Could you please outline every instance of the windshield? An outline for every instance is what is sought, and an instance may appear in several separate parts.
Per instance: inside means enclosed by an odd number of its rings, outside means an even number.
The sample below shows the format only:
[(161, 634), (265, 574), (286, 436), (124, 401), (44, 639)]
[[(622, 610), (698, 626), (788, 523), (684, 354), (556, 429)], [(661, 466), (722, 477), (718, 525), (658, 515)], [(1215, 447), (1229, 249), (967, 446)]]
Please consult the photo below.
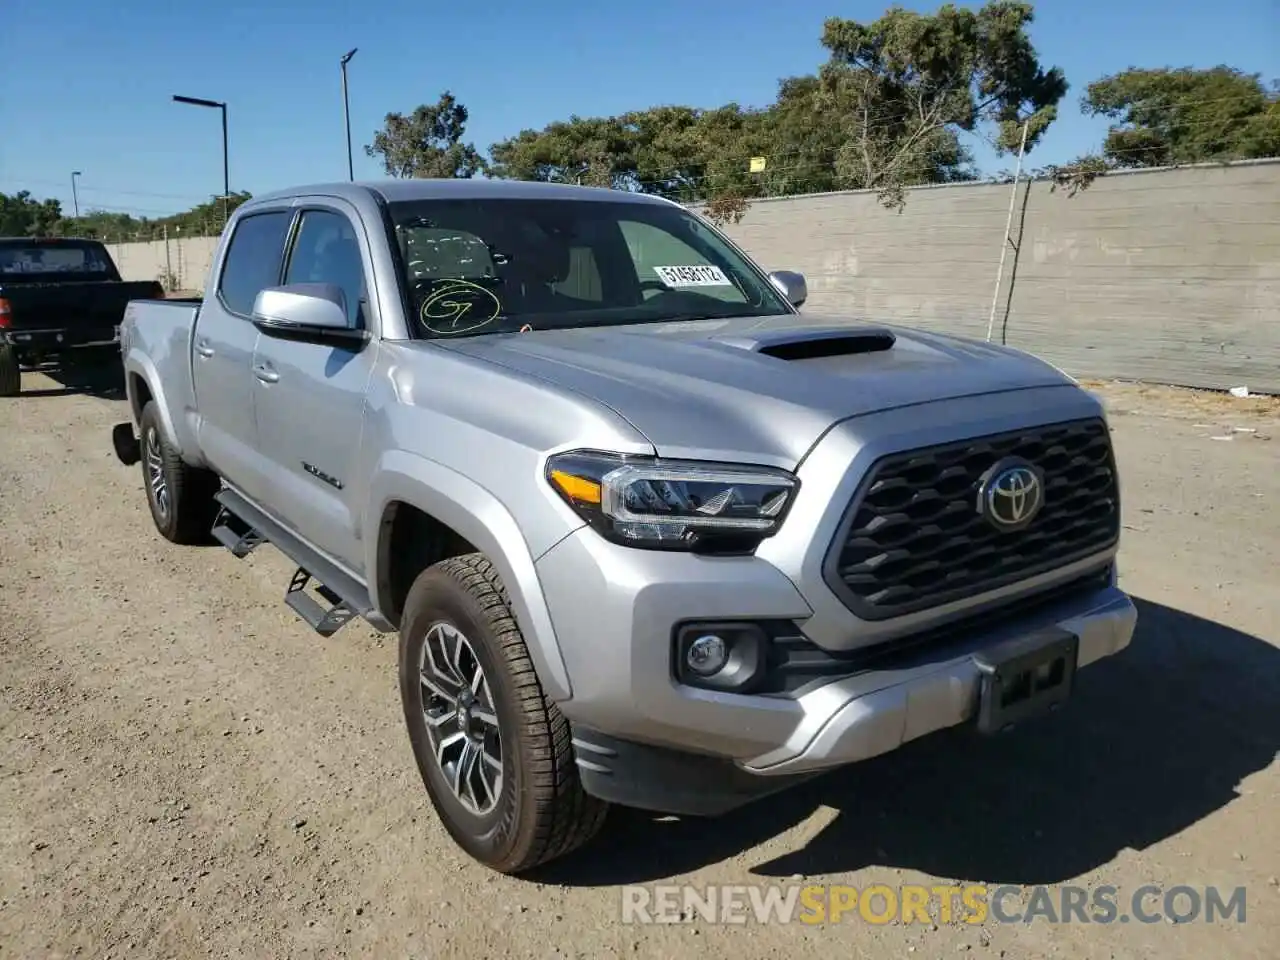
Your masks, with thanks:
[(423, 338), (456, 337), (515, 331), (786, 314), (793, 312), (772, 284), (695, 216), (673, 205), (626, 202), (482, 198), (391, 203), (390, 210), (414, 313), (416, 335)]
[(31, 274), (109, 274), (112, 268), (101, 246), (97, 244), (69, 242), (13, 242), (0, 243), (0, 275)]

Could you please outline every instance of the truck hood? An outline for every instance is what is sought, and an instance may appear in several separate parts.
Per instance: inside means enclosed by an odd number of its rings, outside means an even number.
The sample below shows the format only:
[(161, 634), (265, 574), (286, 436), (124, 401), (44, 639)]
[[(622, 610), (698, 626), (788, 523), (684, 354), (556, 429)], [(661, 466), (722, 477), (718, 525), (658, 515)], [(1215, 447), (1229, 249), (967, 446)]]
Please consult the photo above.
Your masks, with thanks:
[(882, 324), (869, 325), (847, 318), (788, 315), (541, 331), (473, 337), (434, 344), (545, 380), (606, 405), (644, 434), (661, 456), (758, 463), (793, 468), (834, 423), (863, 414), (981, 394), (1069, 384), (1074, 382), (1051, 365), (1018, 351), (987, 343)]

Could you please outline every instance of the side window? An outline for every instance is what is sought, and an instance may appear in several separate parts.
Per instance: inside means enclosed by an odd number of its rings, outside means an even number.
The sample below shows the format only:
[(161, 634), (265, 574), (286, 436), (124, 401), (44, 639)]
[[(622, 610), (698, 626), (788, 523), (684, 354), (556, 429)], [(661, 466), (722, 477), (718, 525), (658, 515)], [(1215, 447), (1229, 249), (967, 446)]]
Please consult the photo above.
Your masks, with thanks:
[(330, 211), (310, 210), (304, 212), (285, 273), (285, 283), (329, 283), (340, 286), (345, 296), (349, 324), (355, 328), (361, 325), (361, 302), (366, 296), (364, 267), (359, 244), (350, 221), (344, 216)]
[[(664, 282), (663, 272), (656, 268), (709, 266), (711, 262), (708, 258), (680, 239), (665, 231), (650, 224), (636, 221), (621, 221), (619, 225), (625, 238), (629, 253), (634, 263), (639, 282), (655, 284)], [(715, 285), (697, 285), (697, 292), (726, 302), (745, 303), (748, 299), (736, 285), (728, 283)], [(662, 292), (652, 285), (645, 288), (645, 298)]]
[(256, 296), (262, 289), (276, 285), (286, 237), (291, 219), (290, 211), (276, 211), (267, 213), (248, 215), (239, 221), (230, 240), (219, 283), (218, 293), (228, 310), (244, 316), (250, 316)]

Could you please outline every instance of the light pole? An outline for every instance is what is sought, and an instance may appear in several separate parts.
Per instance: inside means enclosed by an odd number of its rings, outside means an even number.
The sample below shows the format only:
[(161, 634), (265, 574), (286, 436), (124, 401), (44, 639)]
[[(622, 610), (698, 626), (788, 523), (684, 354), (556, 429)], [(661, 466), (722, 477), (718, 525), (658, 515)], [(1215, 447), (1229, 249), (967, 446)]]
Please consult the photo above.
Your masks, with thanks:
[(347, 65), (356, 53), (358, 48), (353, 48), (341, 58), (340, 63), (342, 78), (342, 84), (344, 120), (346, 131), (346, 141), (349, 181), (354, 181), (351, 141), (348, 94)]
[(78, 201), (78, 197), (76, 179), (78, 176), (82, 175), (80, 171), (73, 171), (71, 174), (71, 184), (73, 195), (74, 216), (78, 219), (79, 215)]
[(224, 188), (222, 196), (223, 198), (224, 228), (229, 218), (229, 179), (228, 146), (227, 104), (223, 102), (177, 95), (174, 95), (172, 99), (176, 102), (210, 108), (221, 109), (223, 150)]

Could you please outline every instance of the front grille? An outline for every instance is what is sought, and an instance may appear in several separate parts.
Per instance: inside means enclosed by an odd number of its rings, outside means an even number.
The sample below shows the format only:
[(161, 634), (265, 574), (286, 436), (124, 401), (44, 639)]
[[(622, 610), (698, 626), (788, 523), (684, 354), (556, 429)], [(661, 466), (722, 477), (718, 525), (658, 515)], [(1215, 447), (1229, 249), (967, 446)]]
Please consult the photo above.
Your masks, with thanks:
[[(827, 565), (827, 581), (854, 614), (865, 620), (882, 620), (970, 597), (1060, 567), (1114, 545), (1119, 535), (1119, 494), (1108, 428), (1102, 420), (1092, 419), (1038, 427), (890, 455), (874, 463), (859, 490)], [(1043, 470), (1045, 500), (1041, 511), (1029, 525), (1014, 532), (1000, 532), (977, 512), (981, 474), (1005, 457), (1021, 457)]]

